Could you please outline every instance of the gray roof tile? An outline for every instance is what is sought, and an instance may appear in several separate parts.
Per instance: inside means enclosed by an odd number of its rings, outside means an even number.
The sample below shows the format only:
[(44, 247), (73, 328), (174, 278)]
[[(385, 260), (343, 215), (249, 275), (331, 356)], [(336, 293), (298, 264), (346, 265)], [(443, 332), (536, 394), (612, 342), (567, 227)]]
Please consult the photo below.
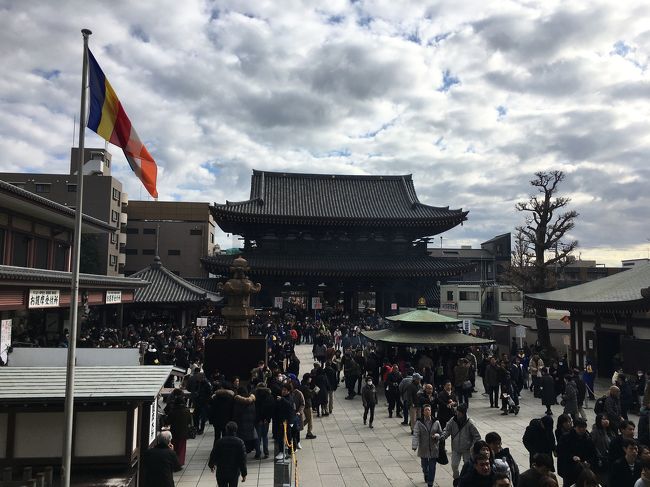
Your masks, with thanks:
[(162, 265), (159, 257), (156, 257), (151, 265), (133, 274), (132, 277), (136, 277), (150, 282), (150, 286), (136, 290), (134, 298), (134, 303), (177, 303), (200, 302), (206, 301), (210, 298), (209, 294), (206, 290), (196, 286), (170, 271)]

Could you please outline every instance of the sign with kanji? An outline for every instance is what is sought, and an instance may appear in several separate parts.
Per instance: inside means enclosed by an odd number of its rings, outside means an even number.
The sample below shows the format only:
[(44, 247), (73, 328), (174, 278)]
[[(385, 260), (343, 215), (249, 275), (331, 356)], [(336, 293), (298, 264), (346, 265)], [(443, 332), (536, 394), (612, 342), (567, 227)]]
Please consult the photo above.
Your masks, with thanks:
[(468, 334), (472, 333), (471, 332), (471, 323), (472, 323), (470, 319), (463, 319), (462, 325), (463, 333)]
[(274, 307), (280, 309), (284, 308), (283, 307), (283, 297), (279, 296), (281, 297), (275, 297), (274, 300)]
[(107, 290), (106, 293), (105, 300), (106, 304), (118, 304), (122, 302), (122, 292), (118, 290)]
[(391, 310), (393, 311), (395, 311), (399, 308), (398, 307), (397, 303), (391, 303)]
[(28, 308), (50, 308), (59, 307), (60, 295), (60, 290), (34, 289), (30, 289), (28, 303)]
[(196, 322), (196, 326), (199, 327), (207, 327), (208, 323), (208, 318), (206, 317), (198, 317)]
[(5, 319), (0, 321), (0, 357), (3, 363), (7, 365), (8, 353), (8, 349), (11, 345), (12, 323), (12, 319)]
[(313, 297), (311, 298), (312, 304), (312, 309), (317, 310), (318, 310), (322, 309), (322, 305), (320, 299), (320, 297)]
[(526, 327), (522, 325), (518, 325), (515, 329), (516, 334), (516, 338), (520, 338), (525, 339), (526, 337)]

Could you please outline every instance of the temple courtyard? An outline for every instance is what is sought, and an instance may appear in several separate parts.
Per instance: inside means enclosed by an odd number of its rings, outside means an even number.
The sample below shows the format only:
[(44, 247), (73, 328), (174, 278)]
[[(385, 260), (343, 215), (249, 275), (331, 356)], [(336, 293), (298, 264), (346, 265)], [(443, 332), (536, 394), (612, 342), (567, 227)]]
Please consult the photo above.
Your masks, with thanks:
[[(425, 486), (419, 460), (411, 448), (411, 437), (409, 428), (400, 424), (401, 419), (389, 418), (383, 391), (378, 391), (379, 403), (377, 407), (373, 430), (363, 425), (361, 397), (357, 396), (354, 400), (345, 400), (346, 390), (340, 386), (335, 395), (334, 414), (323, 418), (314, 417), (313, 433), (318, 437), (312, 440), (302, 440), (302, 449), (298, 451), (297, 485), (308, 487), (390, 487)], [(501, 435), (504, 448), (509, 448), (521, 471), (528, 469), (528, 454), (521, 441), (525, 429), (531, 419), (541, 416), (545, 410), (539, 399), (534, 399), (532, 393), (527, 390), (522, 391), (520, 415), (500, 416), (501, 410), (490, 409), (487, 396), (482, 395), (482, 386), (479, 379), (476, 385), (479, 390), (470, 400), (469, 417), (474, 420), (482, 436), (494, 430)], [(216, 481), (207, 464), (214, 438), (211, 425), (205, 434), (187, 442), (187, 466), (175, 475), (177, 487), (215, 487)], [(274, 487), (274, 461), (272, 457), (264, 460), (254, 460), (252, 452), (248, 458), (248, 475), (244, 486)], [(312, 369), (311, 345), (298, 345), (295, 350), (301, 362), (301, 374)], [(452, 487), (451, 465), (437, 465), (436, 486)], [(585, 409), (590, 427), (594, 420), (593, 401)], [(597, 395), (604, 393), (608, 381), (600, 381), (596, 391)], [(553, 406), (554, 419), (562, 412), (562, 406)], [(630, 416), (636, 424), (639, 417)], [(451, 451), (447, 440), (447, 452)]]

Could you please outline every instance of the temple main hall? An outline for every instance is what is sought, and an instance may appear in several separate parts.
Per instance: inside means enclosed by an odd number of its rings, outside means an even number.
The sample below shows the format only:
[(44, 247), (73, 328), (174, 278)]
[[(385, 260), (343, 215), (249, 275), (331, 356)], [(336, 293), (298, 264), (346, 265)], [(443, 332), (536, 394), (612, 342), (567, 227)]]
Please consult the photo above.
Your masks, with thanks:
[[(253, 170), (249, 200), (235, 202), (228, 201), (211, 207), (215, 221), (224, 232), (242, 236), (243, 244), (240, 254), (249, 262), (251, 279), (262, 284), (262, 290), (251, 303), (258, 308), (275, 308), (332, 309), (354, 312), (372, 308), (382, 314), (391, 314), (404, 307), (415, 308), (420, 297), (425, 296), (431, 305), (438, 293), (437, 282), (459, 275), (466, 264), (445, 261), (428, 255), (427, 245), (433, 237), (457, 226), (467, 219), (467, 211), (427, 205), (419, 201), (411, 175), (372, 176), (286, 173)], [(202, 264), (210, 273), (225, 279), (236, 255), (219, 254), (203, 257)]]

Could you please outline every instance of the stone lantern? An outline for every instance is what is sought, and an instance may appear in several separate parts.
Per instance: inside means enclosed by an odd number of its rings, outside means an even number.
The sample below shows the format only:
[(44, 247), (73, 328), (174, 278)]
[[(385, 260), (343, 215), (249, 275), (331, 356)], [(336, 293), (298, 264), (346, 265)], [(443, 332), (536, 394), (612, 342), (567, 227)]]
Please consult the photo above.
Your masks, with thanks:
[(259, 292), (261, 288), (260, 283), (254, 283), (247, 277), (247, 273), (250, 269), (246, 260), (240, 256), (234, 260), (230, 269), (232, 277), (222, 285), (219, 286), (219, 290), (227, 296), (227, 305), (223, 308), (221, 313), (227, 323), (229, 330), (229, 338), (238, 339), (249, 339), (249, 321), (255, 314), (255, 310), (250, 307), (250, 296)]

